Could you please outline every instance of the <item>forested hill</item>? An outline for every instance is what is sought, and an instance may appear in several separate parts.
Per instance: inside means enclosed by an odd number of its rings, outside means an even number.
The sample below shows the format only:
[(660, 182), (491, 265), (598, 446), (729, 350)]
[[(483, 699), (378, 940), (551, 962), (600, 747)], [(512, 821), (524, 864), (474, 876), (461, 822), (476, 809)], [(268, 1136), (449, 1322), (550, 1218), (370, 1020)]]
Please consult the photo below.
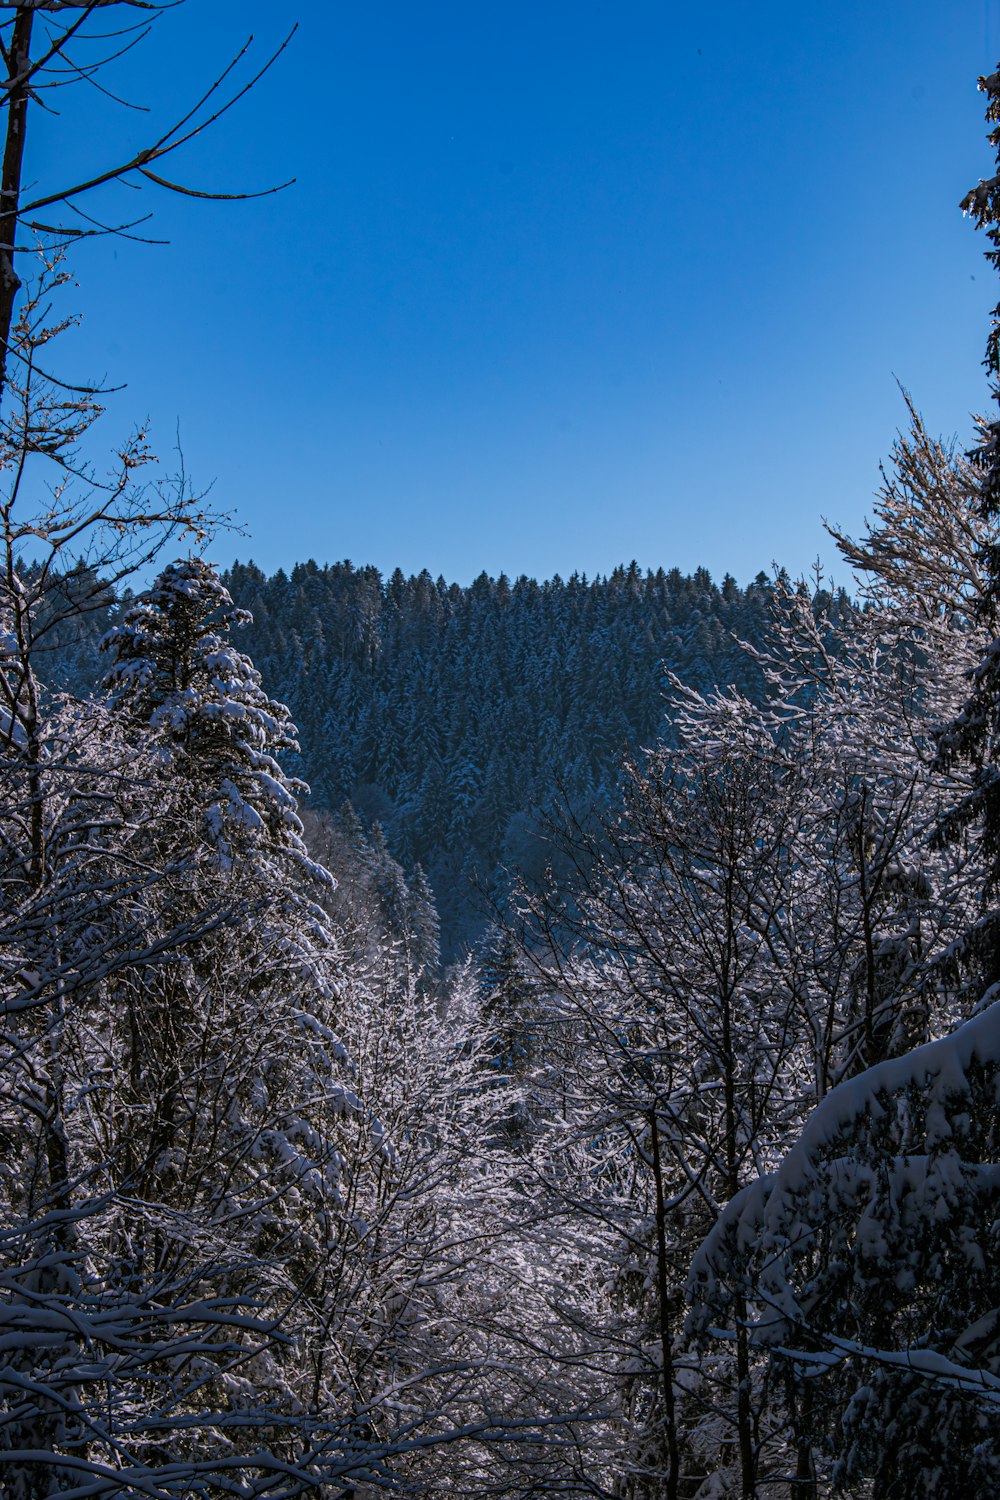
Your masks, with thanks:
[(267, 578), (254, 564), (235, 564), (223, 578), (236, 603), (252, 612), (253, 622), (239, 642), (259, 666), (268, 690), (289, 704), (302, 737), (301, 771), (312, 787), (314, 804), (335, 810), (350, 799), (365, 824), (382, 823), (392, 853), (410, 870), (418, 863), (428, 872), (439, 905), (446, 952), (475, 935), (481, 908), (473, 887), (496, 881), (498, 866), (532, 868), (544, 855), (533, 833), (533, 810), (548, 803), (559, 788), (579, 806), (604, 802), (625, 748), (650, 744), (664, 731), (666, 669), (698, 688), (733, 682), (755, 699), (760, 687), (757, 672), (734, 637), (757, 642), (766, 628), (772, 585), (763, 573), (744, 589), (728, 576), (718, 587), (703, 568), (688, 577), (675, 570), (643, 573), (634, 563), (603, 578), (493, 579), (484, 573), (468, 588), (397, 570), (386, 582), (374, 567), (308, 562)]

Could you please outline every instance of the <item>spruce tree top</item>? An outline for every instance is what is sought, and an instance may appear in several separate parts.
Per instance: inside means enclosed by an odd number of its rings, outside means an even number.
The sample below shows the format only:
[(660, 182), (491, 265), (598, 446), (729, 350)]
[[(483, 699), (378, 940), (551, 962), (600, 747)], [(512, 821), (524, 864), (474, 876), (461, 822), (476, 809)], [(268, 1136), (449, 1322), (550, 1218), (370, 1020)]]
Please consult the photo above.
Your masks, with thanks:
[[(984, 229), (992, 247), (983, 253), (993, 267), (1000, 271), (1000, 67), (993, 75), (978, 78), (978, 86), (987, 96), (986, 120), (991, 127), (988, 139), (997, 156), (998, 173), (989, 179), (983, 180), (963, 198), (961, 208), (975, 220), (977, 228)], [(974, 456), (984, 471), (983, 490), (983, 511), (988, 518), (1000, 514), (1000, 417), (995, 417), (991, 422), (984, 424), (981, 443)], [(1000, 403), (1000, 302), (991, 314), (991, 325), (983, 363), (990, 377), (993, 397)], [(991, 602), (995, 610), (1000, 596), (1000, 570), (994, 555), (991, 573)]]
[(236, 608), (213, 566), (194, 556), (169, 565), (101, 642), (101, 648), (114, 657), (103, 683), (112, 703), (147, 730), (155, 741), (166, 772), (186, 778), (203, 808), (207, 840), (226, 863), (237, 850), (292, 854), (307, 863), (296, 796), (307, 788), (286, 774), (278, 759), (283, 752), (298, 753), (296, 734), (286, 707), (267, 696), (253, 662), (229, 642), (230, 628), (250, 621), (248, 612)]

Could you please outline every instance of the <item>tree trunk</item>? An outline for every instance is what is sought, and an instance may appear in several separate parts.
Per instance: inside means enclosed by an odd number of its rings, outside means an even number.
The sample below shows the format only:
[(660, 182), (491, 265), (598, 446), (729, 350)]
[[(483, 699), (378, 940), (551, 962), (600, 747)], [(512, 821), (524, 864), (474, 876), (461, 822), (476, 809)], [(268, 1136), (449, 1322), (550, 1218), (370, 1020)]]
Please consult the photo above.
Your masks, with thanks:
[(669, 1323), (669, 1306), (670, 1300), (666, 1250), (665, 1195), (657, 1119), (655, 1109), (650, 1116), (651, 1156), (656, 1194), (655, 1217), (656, 1226), (658, 1315), (661, 1355), (661, 1396), (663, 1408), (663, 1446), (667, 1460), (667, 1470), (664, 1483), (663, 1500), (678, 1500), (680, 1480), (680, 1464), (674, 1392), (672, 1345)]
[(14, 23), (6, 88), (8, 103), (7, 127), (0, 184), (0, 402), (6, 390), (8, 349), (15, 302), (21, 283), (15, 263), (23, 159), (26, 136), (27, 112), (31, 92), (27, 77), (30, 66), (30, 47), (34, 9), (19, 9)]

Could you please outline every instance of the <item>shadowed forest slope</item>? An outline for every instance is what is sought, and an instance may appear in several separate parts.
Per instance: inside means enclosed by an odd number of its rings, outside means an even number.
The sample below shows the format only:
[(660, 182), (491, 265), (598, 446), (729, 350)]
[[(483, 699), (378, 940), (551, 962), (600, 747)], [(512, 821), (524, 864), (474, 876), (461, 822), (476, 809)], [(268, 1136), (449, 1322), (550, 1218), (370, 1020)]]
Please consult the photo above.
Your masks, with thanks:
[(717, 587), (706, 570), (642, 572), (634, 562), (605, 578), (495, 579), (483, 574), (469, 587), (396, 572), (386, 582), (373, 567), (308, 562), (267, 578), (254, 564), (235, 564), (223, 578), (237, 604), (253, 613), (253, 624), (241, 635), (270, 689), (288, 703), (300, 729), (302, 773), (311, 785), (313, 805), (337, 811), (349, 799), (365, 826), (381, 824), (391, 853), (409, 870), (420, 864), (430, 877), (441, 916), (446, 957), (475, 937), (481, 925), (482, 892), (502, 892), (506, 867), (538, 874), (549, 855), (537, 836), (536, 812), (559, 794), (581, 813), (606, 803), (624, 751), (654, 742), (667, 729), (666, 672), (673, 672), (699, 690), (730, 683), (756, 701), (762, 692), (757, 668), (736, 641), (760, 642), (765, 631), (773, 585), (763, 573), (744, 589), (729, 576)]

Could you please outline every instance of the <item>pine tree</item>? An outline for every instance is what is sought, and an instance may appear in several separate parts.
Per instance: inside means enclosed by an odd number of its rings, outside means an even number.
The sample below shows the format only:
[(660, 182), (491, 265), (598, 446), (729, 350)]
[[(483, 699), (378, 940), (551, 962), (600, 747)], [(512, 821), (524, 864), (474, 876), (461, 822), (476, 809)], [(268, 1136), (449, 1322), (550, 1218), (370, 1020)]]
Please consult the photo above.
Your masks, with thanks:
[(410, 938), (411, 956), (415, 974), (423, 976), (429, 983), (434, 981), (440, 966), (440, 926), (433, 892), (426, 875), (421, 866), (417, 863), (408, 887), (409, 896), (407, 921)]
[[(104, 994), (104, 1073), (110, 1131), (93, 1148), (120, 1196), (133, 1199), (133, 1211), (117, 1228), (137, 1291), (148, 1296), (167, 1265), (194, 1265), (208, 1286), (224, 1273), (234, 1295), (252, 1297), (283, 1336), (269, 1353), (265, 1389), (279, 1429), (302, 1431), (293, 1410), (346, 1424), (343, 1443), (357, 1441), (336, 1380), (329, 1387), (294, 1350), (319, 1349), (330, 1325), (337, 1289), (327, 1270), (355, 1234), (349, 1202), (354, 1125), (366, 1114), (355, 1094), (336, 1029), (346, 982), (338, 945), (321, 902), (334, 883), (307, 855), (294, 798), (299, 785), (285, 775), (277, 757), (296, 745), (287, 709), (266, 697), (252, 663), (229, 644), (228, 630), (239, 618), (212, 568), (195, 558), (168, 567), (107, 637), (109, 704), (121, 724), (147, 744), (156, 769), (143, 793), (145, 817), (135, 818), (131, 857), (144, 865), (179, 872), (164, 913), (190, 928), (181, 963), (137, 967), (130, 984)], [(225, 1356), (207, 1348), (200, 1383), (201, 1403), (227, 1399)], [(191, 1453), (206, 1442), (204, 1425), (190, 1413), (190, 1436), (176, 1446)], [(228, 1245), (230, 1269), (216, 1265), (221, 1244)], [(260, 1390), (250, 1379), (244, 1399), (260, 1402)], [(146, 942), (158, 940), (155, 907)]]
[[(978, 620), (990, 637), (971, 675), (971, 689), (961, 712), (942, 730), (938, 746), (938, 763), (944, 770), (971, 767), (971, 786), (943, 821), (941, 837), (955, 838), (971, 824), (981, 829), (981, 843), (987, 866), (984, 896), (988, 909), (976, 937), (983, 955), (987, 986), (1000, 981), (1000, 909), (993, 904), (1000, 888), (1000, 626), (1000, 546), (992, 539), (981, 552), (983, 588), (977, 609)], [(1000, 415), (981, 423), (979, 445), (970, 456), (981, 474), (981, 510), (984, 520), (995, 523), (1000, 517)], [(1000, 169), (995, 176), (982, 181), (963, 198), (961, 206), (985, 232), (992, 247), (983, 253), (994, 268), (1000, 270)], [(1000, 71), (979, 79), (978, 86), (987, 98), (986, 119), (991, 128), (988, 138), (1000, 168)], [(1000, 302), (993, 311), (983, 364), (990, 378), (993, 400), (1000, 404)]]
[(287, 707), (266, 695), (252, 661), (229, 642), (231, 628), (250, 622), (249, 612), (235, 608), (214, 567), (193, 556), (166, 568), (100, 643), (113, 660), (104, 680), (111, 704), (147, 729), (159, 748), (164, 768), (190, 783), (201, 805), (206, 839), (223, 865), (256, 846), (287, 855), (302, 868), (319, 875), (307, 858), (295, 796), (305, 788), (286, 774), (278, 757), (299, 749)]

